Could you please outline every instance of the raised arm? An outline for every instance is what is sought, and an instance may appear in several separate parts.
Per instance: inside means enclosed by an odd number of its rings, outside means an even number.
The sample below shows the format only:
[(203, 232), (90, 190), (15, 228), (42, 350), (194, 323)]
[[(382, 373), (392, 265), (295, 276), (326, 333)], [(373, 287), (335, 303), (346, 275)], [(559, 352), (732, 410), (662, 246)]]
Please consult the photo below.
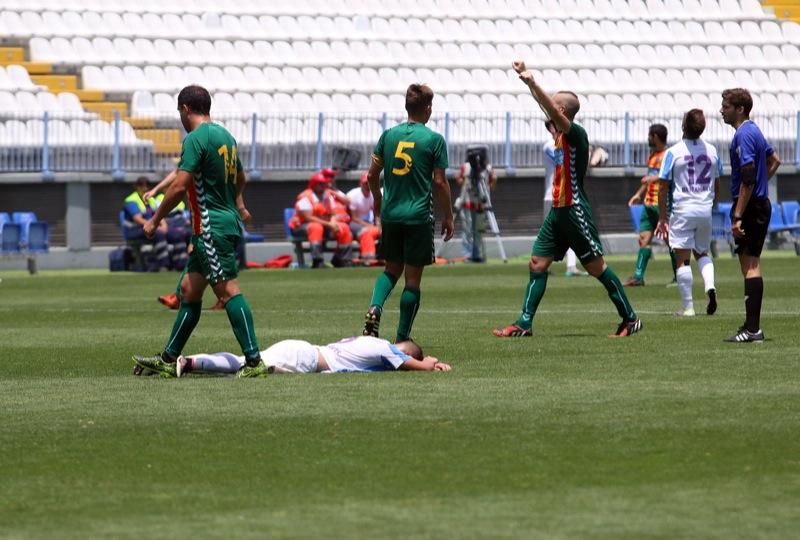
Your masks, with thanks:
[(538, 85), (534, 79), (533, 73), (527, 69), (524, 61), (516, 61), (511, 64), (513, 68), (519, 75), (519, 77), (528, 87), (533, 97), (542, 109), (545, 114), (555, 125), (558, 130), (562, 133), (568, 133), (572, 123), (556, 106), (549, 95)]

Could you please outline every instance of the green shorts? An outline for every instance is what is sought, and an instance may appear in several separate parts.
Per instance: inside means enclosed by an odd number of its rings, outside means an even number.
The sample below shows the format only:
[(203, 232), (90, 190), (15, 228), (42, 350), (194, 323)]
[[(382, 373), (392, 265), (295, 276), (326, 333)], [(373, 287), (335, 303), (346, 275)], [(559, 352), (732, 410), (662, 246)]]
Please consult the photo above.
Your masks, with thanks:
[(191, 239), (193, 250), (189, 256), (186, 269), (186, 273), (200, 273), (205, 277), (209, 284), (213, 284), (234, 279), (238, 276), (238, 269), (237, 248), (242, 237), (235, 235), (220, 236), (213, 233), (206, 233), (201, 235), (193, 235)]
[(598, 257), (603, 255), (602, 245), (589, 208), (582, 205), (575, 205), (570, 207), (560, 208), (553, 208), (547, 215), (533, 245), (532, 255), (540, 257), (548, 257), (557, 261), (562, 259), (569, 248), (573, 249), (581, 263), (585, 264)]
[(659, 218), (659, 207), (654, 205), (645, 205), (641, 214), (638, 232), (655, 231)]
[(412, 224), (389, 222), (381, 222), (382, 234), (379, 252), (379, 257), (387, 261), (398, 262), (415, 266), (424, 266), (432, 264), (435, 258), (434, 237), (434, 223)]

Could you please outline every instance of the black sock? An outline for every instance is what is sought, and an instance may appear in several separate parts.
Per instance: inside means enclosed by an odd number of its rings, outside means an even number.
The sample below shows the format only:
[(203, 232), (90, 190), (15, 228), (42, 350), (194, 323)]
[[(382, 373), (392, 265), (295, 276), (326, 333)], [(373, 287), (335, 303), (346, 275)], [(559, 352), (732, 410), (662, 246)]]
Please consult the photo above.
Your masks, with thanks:
[(763, 280), (761, 276), (756, 278), (747, 278), (744, 282), (746, 317), (745, 325), (747, 330), (754, 333), (760, 329), (760, 316), (763, 294)]

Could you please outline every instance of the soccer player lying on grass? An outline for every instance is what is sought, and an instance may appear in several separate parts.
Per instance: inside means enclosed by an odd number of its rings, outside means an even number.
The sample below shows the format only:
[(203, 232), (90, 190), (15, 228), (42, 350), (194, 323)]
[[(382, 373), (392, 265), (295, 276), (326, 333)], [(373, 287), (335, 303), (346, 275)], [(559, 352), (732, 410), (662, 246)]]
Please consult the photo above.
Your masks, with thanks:
[(270, 373), (359, 372), (406, 370), (411, 371), (451, 371), (451, 366), (431, 356), (424, 356), (421, 348), (411, 340), (392, 344), (386, 340), (369, 336), (360, 336), (343, 339), (323, 346), (314, 345), (302, 340), (285, 340), (278, 342), (261, 352), (262, 363), (255, 367), (246, 367), (244, 357), (227, 352), (179, 356), (176, 363), (167, 363), (156, 357), (132, 357), (138, 367), (170, 377), (179, 377), (188, 372), (219, 374), (236, 374), (240, 377), (263, 377)]

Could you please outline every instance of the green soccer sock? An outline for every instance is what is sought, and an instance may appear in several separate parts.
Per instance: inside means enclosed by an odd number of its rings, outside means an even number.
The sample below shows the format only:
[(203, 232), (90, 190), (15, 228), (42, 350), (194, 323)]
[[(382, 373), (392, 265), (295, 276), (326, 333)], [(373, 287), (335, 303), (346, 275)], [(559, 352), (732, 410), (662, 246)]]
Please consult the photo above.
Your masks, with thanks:
[(524, 329), (530, 330), (532, 327), (532, 321), (542, 297), (545, 293), (548, 276), (548, 272), (530, 272), (529, 284), (527, 285), (522, 307), (522, 312), (515, 324)]
[(396, 338), (396, 342), (404, 341), (410, 339), (410, 335), (414, 320), (420, 306), (421, 292), (419, 289), (414, 289), (406, 287), (402, 292), (400, 302), (400, 316)]
[(165, 352), (172, 357), (176, 357), (180, 354), (199, 320), (202, 312), (202, 303), (198, 302), (190, 303), (181, 301), (177, 316), (170, 335), (169, 339), (165, 348)]
[(652, 255), (652, 248), (648, 247), (643, 247), (639, 249), (636, 264), (634, 275), (634, 279), (642, 280), (644, 276), (648, 263)]
[(637, 316), (628, 300), (623, 287), (618, 277), (610, 267), (607, 267), (604, 272), (600, 275), (598, 279), (606, 289), (609, 297), (617, 309), (619, 315), (626, 321), (633, 321), (637, 319)]
[(670, 249), (669, 251), (670, 255), (673, 274), (673, 279), (677, 280), (677, 261), (676, 256), (674, 251)]
[(260, 351), (255, 333), (253, 318), (251, 310), (245, 298), (241, 293), (228, 300), (225, 304), (225, 309), (235, 336), (244, 354), (246, 359), (254, 358), (260, 356)]
[(177, 281), (176, 289), (175, 293), (178, 299), (181, 299), (182, 297), (181, 289), (182, 281), (187, 272), (187, 266), (184, 266), (184, 267)]
[(376, 280), (373, 291), (371, 302), (370, 306), (377, 306), (382, 310), (386, 300), (389, 296), (398, 280), (398, 278), (385, 271), (380, 274)]

